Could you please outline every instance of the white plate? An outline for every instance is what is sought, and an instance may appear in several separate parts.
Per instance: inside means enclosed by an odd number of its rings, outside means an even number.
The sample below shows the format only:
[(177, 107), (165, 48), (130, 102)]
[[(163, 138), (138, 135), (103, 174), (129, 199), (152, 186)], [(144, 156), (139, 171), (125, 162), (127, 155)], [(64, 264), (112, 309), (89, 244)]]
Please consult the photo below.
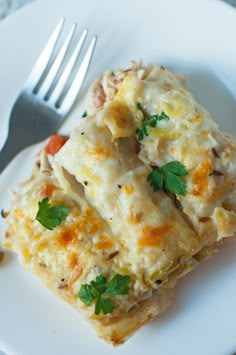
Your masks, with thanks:
[[(188, 87), (205, 106), (210, 110), (222, 128), (235, 133), (236, 91), (236, 48), (235, 44), (236, 22), (236, 13), (234, 9), (218, 1), (162, 0), (129, 1), (113, 0), (66, 0), (37, 1), (1, 23), (0, 28), (1, 60), (0, 69), (1, 126), (0, 141), (1, 145), (7, 133), (7, 120), (11, 106), (46, 40), (57, 22), (62, 15), (66, 17), (68, 26), (76, 19), (81, 30), (88, 25), (91, 37), (94, 33), (98, 34), (98, 44), (92, 67), (76, 109), (61, 130), (68, 131), (77, 121), (84, 109), (84, 93), (92, 79), (108, 68), (127, 67), (131, 59), (143, 59), (144, 63), (161, 63), (171, 68), (188, 74)], [(99, 355), (154, 354), (167, 355), (178, 354), (229, 355), (236, 351), (236, 309), (235, 305), (236, 293), (236, 247), (234, 243), (223, 247), (219, 254), (199, 267), (178, 283), (175, 301), (168, 311), (150, 324), (144, 327), (124, 345), (116, 349), (102, 342), (86, 322), (73, 310), (49, 291), (32, 275), (18, 266), (16, 258), (10, 255), (0, 267), (0, 348), (9, 354), (36, 355), (55, 355), (94, 354)], [(33, 156), (38, 148), (33, 148), (24, 153), (13, 162), (0, 179), (1, 208), (8, 208), (9, 202), (7, 187), (16, 187), (17, 183), (29, 175)], [(0, 229), (2, 237), (6, 228), (5, 223), (1, 220)]]

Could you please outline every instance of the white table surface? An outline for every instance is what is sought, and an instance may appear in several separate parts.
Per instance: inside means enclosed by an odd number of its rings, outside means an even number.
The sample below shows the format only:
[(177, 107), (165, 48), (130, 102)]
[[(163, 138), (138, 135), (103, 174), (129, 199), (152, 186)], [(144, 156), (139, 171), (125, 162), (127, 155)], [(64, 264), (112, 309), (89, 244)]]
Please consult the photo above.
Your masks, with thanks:
[[(36, 1), (41, 1), (39, 0), (0, 0), (0, 20), (4, 19), (4, 18), (12, 13), (17, 10), (31, 2)], [(236, 0), (222, 0), (235, 7), (236, 7)]]

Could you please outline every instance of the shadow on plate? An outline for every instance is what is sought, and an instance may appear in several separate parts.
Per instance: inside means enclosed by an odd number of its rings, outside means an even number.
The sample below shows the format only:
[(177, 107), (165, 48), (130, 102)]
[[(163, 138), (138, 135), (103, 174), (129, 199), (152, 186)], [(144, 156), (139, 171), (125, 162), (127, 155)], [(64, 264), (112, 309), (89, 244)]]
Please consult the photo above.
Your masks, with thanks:
[(215, 121), (219, 124), (220, 128), (229, 132), (235, 132), (236, 126), (235, 120), (236, 118), (236, 101), (233, 95), (230, 91), (225, 83), (214, 72), (205, 70), (199, 71), (190, 71), (187, 77), (186, 87), (196, 98), (202, 105), (206, 107), (213, 117)]
[(219, 252), (207, 260), (204, 261), (192, 271), (182, 278), (177, 281), (176, 287), (174, 291), (174, 297), (173, 302), (169, 309), (158, 317), (152, 322), (152, 325), (160, 327), (164, 324), (169, 322), (173, 317), (177, 317), (179, 313), (184, 312), (187, 303), (194, 303), (194, 299), (191, 298), (191, 295), (194, 294), (194, 290), (200, 290), (206, 288), (210, 288), (212, 284), (216, 284), (221, 275), (223, 275), (232, 267), (236, 270), (236, 261), (235, 257), (236, 253), (236, 245), (235, 241), (230, 241), (230, 240), (220, 247), (219, 248)]

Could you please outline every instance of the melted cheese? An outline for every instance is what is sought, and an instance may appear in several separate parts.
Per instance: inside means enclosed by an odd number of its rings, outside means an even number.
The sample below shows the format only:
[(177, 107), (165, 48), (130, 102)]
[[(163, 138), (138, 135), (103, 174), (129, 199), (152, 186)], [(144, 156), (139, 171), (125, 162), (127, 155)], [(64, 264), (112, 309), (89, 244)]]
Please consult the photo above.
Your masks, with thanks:
[[(56, 156), (57, 163), (61, 165), (81, 183), (87, 178), (84, 174), (84, 167), (92, 164), (94, 173), (101, 177), (102, 184), (97, 184), (95, 180), (91, 177), (85, 190), (86, 198), (93, 207), (97, 209), (104, 220), (112, 219), (111, 230), (126, 248), (133, 265), (133, 270), (137, 278), (153, 283), (149, 276), (157, 270), (164, 270), (170, 259), (186, 255), (193, 249), (198, 250), (199, 246), (197, 237), (177, 212), (170, 199), (162, 194), (157, 194), (162, 201), (159, 207), (152, 202), (152, 196), (146, 178), (151, 169), (139, 161), (131, 163), (137, 166), (131, 166), (128, 159), (130, 154), (129, 150), (120, 153), (116, 142), (112, 140), (112, 133), (105, 128), (98, 136), (96, 126), (93, 120), (88, 118), (79, 128), (72, 133), (71, 137)], [(102, 164), (98, 161), (91, 158), (86, 147), (91, 145), (91, 137), (93, 137), (93, 143), (96, 147), (98, 140), (110, 150), (110, 154)], [(155, 235), (159, 232), (159, 238), (164, 230), (169, 232), (160, 244)], [(169, 228), (170, 218), (177, 222), (177, 228)], [(142, 215), (142, 219), (139, 219), (139, 223), (134, 223), (134, 218), (130, 217), (134, 214), (138, 216)], [(149, 258), (150, 248), (156, 248), (156, 254)], [(69, 159), (64, 159), (68, 151), (76, 153), (71, 155)], [(163, 247), (168, 253), (168, 258), (164, 257), (162, 251)], [(142, 246), (142, 256), (139, 255)], [(100, 111), (100, 118), (102, 123), (102, 116)], [(81, 135), (82, 130), (85, 134)]]
[[(182, 86), (177, 77), (161, 66), (152, 66), (141, 73), (125, 74), (120, 80), (112, 101), (94, 103), (99, 110), (81, 122), (66, 143), (52, 159), (51, 175), (45, 176), (36, 167), (30, 179), (23, 184), (14, 198), (12, 208), (7, 218), (9, 225), (3, 247), (16, 251), (21, 263), (40, 277), (44, 283), (89, 318), (103, 338), (118, 345), (135, 330), (165, 309), (170, 302), (169, 287), (173, 287), (175, 280), (191, 270), (202, 260), (215, 252), (216, 246), (227, 237), (231, 237), (236, 231), (235, 183), (236, 173), (236, 148), (234, 138), (221, 132), (207, 111)], [(115, 306), (113, 314), (94, 316), (94, 304), (87, 308), (77, 297), (81, 285), (89, 282), (101, 274), (109, 278), (118, 273), (132, 276), (128, 295), (123, 295), (114, 300)], [(188, 188), (185, 196), (177, 196), (181, 209), (172, 196), (163, 191), (153, 192), (146, 178), (152, 170), (152, 166), (161, 166), (173, 160), (179, 161), (187, 167), (188, 175), (184, 178)], [(51, 231), (47, 230), (35, 220), (39, 201), (47, 196), (53, 205), (59, 204), (69, 208), (69, 214), (58, 227)], [(150, 127), (149, 135), (137, 144), (136, 129), (142, 125), (144, 117), (164, 112), (169, 116), (169, 120), (159, 121), (157, 127)], [(137, 107), (138, 102), (143, 106), (144, 114)], [(105, 99), (105, 94), (100, 92), (99, 97)]]

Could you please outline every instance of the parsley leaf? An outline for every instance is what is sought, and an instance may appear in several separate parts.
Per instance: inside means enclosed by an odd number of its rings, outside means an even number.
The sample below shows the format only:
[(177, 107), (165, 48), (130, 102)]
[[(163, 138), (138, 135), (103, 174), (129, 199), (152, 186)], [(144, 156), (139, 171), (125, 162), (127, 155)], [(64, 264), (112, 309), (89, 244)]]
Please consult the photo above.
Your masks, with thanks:
[(82, 118), (88, 117), (86, 116), (88, 115), (86, 110), (85, 110), (82, 116)]
[(137, 106), (137, 107), (143, 114), (142, 126), (136, 129), (136, 133), (138, 137), (138, 140), (141, 141), (145, 138), (144, 137), (149, 135), (150, 133), (150, 127), (156, 127), (158, 122), (162, 120), (169, 120), (169, 116), (164, 112), (163, 111), (160, 115), (156, 114), (148, 118), (146, 117), (143, 109), (141, 104), (138, 101)]
[(49, 198), (47, 197), (37, 203), (39, 208), (35, 219), (47, 229), (49, 230), (53, 230), (56, 226), (60, 225), (63, 219), (64, 220), (65, 219), (69, 212), (68, 208), (64, 207), (65, 206), (58, 205), (51, 207), (49, 203)]
[(168, 115), (164, 112), (163, 111), (160, 115), (156, 114), (157, 115), (153, 115), (149, 118), (148, 122), (149, 120), (149, 125), (153, 127), (155, 127), (157, 123), (157, 121), (166, 120), (164, 119), (168, 120), (170, 119)]
[(95, 305), (95, 314), (98, 315), (99, 315), (101, 311), (105, 314), (112, 313), (114, 309), (114, 301), (109, 298), (105, 298), (103, 295), (99, 294), (97, 300), (96, 304)]
[(150, 184), (154, 191), (158, 191), (164, 187), (167, 191), (175, 193), (181, 195), (185, 196), (186, 192), (186, 184), (180, 177), (180, 176), (184, 176), (188, 174), (187, 170), (186, 169), (180, 162), (176, 161), (171, 161), (173, 162), (168, 163), (161, 167), (153, 171), (148, 175), (147, 180)]
[(91, 285), (85, 284), (86, 285), (82, 285), (80, 290), (78, 294), (78, 296), (85, 305), (88, 306), (94, 301), (96, 297), (95, 294), (93, 287)]
[(123, 276), (117, 273), (107, 284), (107, 279), (102, 275), (97, 276), (96, 279), (91, 281), (90, 284), (83, 284), (80, 289), (78, 296), (83, 303), (87, 306), (91, 305), (92, 302), (96, 300), (95, 307), (95, 314), (98, 315), (102, 312), (105, 314), (112, 313), (114, 309), (114, 301), (110, 298), (104, 296), (112, 296), (128, 294), (129, 289), (127, 285), (131, 280), (130, 276)]
[(107, 295), (119, 295), (128, 294), (128, 287), (126, 286), (131, 280), (130, 276), (123, 276), (119, 274), (116, 274), (109, 282), (107, 285), (106, 290), (104, 294)]
[(103, 294), (105, 292), (106, 288), (106, 281), (107, 281), (105, 277), (102, 275), (96, 277), (96, 281), (91, 281), (91, 284), (93, 288), (98, 292), (96, 293)]
[(150, 181), (150, 186), (152, 187), (154, 191), (157, 191), (163, 188), (164, 180), (164, 175), (161, 169), (160, 168), (158, 169), (153, 171), (148, 175), (147, 180), (149, 183)]
[(174, 174), (178, 176), (184, 176), (188, 174), (188, 173), (185, 167), (178, 161), (172, 161), (172, 162), (165, 164), (162, 168), (162, 170), (167, 171)]

